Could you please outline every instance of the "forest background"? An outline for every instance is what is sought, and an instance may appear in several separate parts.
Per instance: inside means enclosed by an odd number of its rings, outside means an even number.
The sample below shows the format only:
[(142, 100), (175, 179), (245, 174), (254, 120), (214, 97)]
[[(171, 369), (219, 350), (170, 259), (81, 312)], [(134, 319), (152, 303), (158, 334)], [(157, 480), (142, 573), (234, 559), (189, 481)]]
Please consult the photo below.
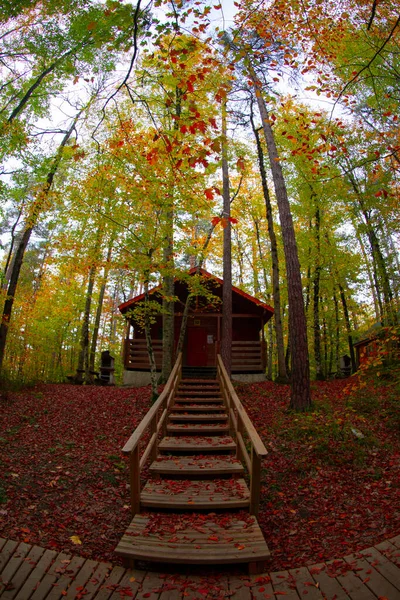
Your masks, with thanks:
[[(1, 156), (1, 220), (2, 246), (0, 360), (4, 380), (61, 382), (83, 365), (86, 375), (97, 368), (100, 350), (110, 350), (117, 358), (117, 373), (122, 372), (121, 349), (125, 326), (117, 305), (153, 285), (163, 283), (166, 303), (173, 299), (167, 282), (200, 264), (216, 275), (223, 275), (223, 236), (232, 234), (233, 284), (275, 306), (275, 319), (268, 328), (268, 378), (284, 380), (292, 369), (288, 319), (291, 276), (287, 276), (285, 233), (292, 222), (296, 240), (302, 300), (304, 304), (312, 377), (322, 380), (338, 372), (340, 355), (349, 354), (355, 371), (354, 342), (383, 326), (390, 337), (397, 330), (399, 293), (399, 58), (399, 15), (393, 2), (373, 0), (237, 2), (234, 26), (227, 29), (221, 4), (185, 1), (132, 4), (128, 1), (46, 0), (38, 2), (17, 1), (0, 8), (1, 70), (0, 102)], [(281, 212), (276, 176), (279, 165), (290, 206), (289, 216)], [(267, 129), (276, 145), (275, 156), (271, 150)], [(228, 197), (229, 214), (221, 208)]]

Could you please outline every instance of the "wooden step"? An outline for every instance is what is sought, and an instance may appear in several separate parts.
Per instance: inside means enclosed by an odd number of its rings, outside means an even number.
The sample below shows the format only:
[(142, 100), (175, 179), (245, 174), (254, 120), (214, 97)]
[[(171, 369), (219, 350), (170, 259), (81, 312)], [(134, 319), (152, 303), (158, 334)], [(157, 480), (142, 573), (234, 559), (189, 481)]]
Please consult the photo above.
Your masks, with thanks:
[(186, 384), (190, 385), (194, 384), (205, 385), (216, 385), (220, 386), (218, 380), (214, 379), (200, 378), (184, 378), (182, 379), (181, 380), (180, 385), (186, 385)]
[(147, 482), (142, 491), (140, 497), (141, 506), (149, 508), (183, 510), (193, 510), (240, 509), (248, 508), (250, 503), (250, 492), (244, 479), (201, 480), (159, 479)]
[(161, 456), (154, 462), (150, 466), (150, 472), (155, 475), (179, 475), (183, 477), (188, 476), (212, 476), (219, 477), (225, 475), (243, 474), (244, 470), (243, 466), (239, 460), (235, 458), (227, 456), (222, 458), (219, 455), (207, 457), (187, 456), (165, 457)]
[(202, 422), (223, 421), (227, 421), (228, 417), (226, 413), (204, 414), (203, 413), (199, 414), (185, 414), (187, 413), (180, 414), (170, 413), (169, 416), (170, 421), (187, 422)]
[(220, 387), (218, 384), (206, 385), (192, 385), (180, 384), (178, 388), (179, 391), (215, 391), (213, 390), (220, 392)]
[(199, 423), (195, 424), (187, 423), (178, 423), (174, 424), (167, 424), (167, 431), (168, 435), (173, 434), (177, 434), (190, 435), (194, 434), (207, 435), (214, 435), (227, 433), (229, 429), (228, 425), (219, 423)]
[(206, 413), (213, 412), (220, 413), (224, 409), (224, 405), (212, 404), (186, 404), (181, 403), (173, 405), (172, 409), (175, 413), (179, 412), (184, 413)]
[(178, 404), (185, 403), (187, 404), (192, 403), (210, 403), (214, 404), (217, 403), (223, 406), (223, 402), (221, 397), (189, 397), (185, 396), (181, 397), (176, 395), (174, 405), (178, 403)]
[(208, 452), (231, 451), (236, 449), (236, 444), (232, 437), (228, 436), (203, 437), (203, 436), (175, 436), (171, 437), (164, 437), (159, 444), (158, 449), (163, 452), (172, 452), (176, 451), (181, 452), (185, 451), (204, 452)]
[(176, 396), (176, 398), (184, 397), (187, 398), (194, 398), (192, 397), (200, 398), (204, 398), (208, 399), (210, 397), (215, 397), (222, 398), (222, 394), (217, 390), (212, 390), (208, 391), (198, 390), (193, 391), (193, 392), (183, 390), (185, 391), (177, 391)]
[(152, 515), (137, 514), (134, 518), (115, 550), (118, 555), (133, 559), (169, 563), (192, 564), (201, 564), (254, 563), (267, 560), (270, 556), (270, 552), (255, 518), (249, 515), (216, 515), (215, 517), (200, 515), (196, 521), (195, 515), (188, 516), (184, 514), (176, 515), (172, 519), (170, 514)]

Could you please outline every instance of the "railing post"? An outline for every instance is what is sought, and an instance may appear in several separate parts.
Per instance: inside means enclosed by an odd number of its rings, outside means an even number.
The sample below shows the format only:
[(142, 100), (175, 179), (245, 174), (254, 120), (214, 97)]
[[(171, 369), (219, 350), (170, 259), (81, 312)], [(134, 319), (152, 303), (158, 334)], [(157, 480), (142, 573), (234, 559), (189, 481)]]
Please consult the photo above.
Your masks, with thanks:
[(250, 514), (257, 516), (259, 509), (260, 496), (261, 486), (261, 459), (257, 455), (252, 445), (251, 460), (250, 489)]
[[(158, 420), (158, 413), (156, 413), (151, 421), (150, 426), (150, 440), (155, 432), (156, 434), (157, 432)], [(152, 461), (156, 461), (158, 454), (158, 440), (157, 438), (154, 444), (150, 453), (150, 457)], [(166, 420), (165, 418), (164, 423)]]
[(243, 435), (244, 429), (243, 422), (240, 414), (238, 410), (236, 416), (237, 421), (236, 440), (236, 458), (243, 462), (244, 458), (243, 455), (242, 450), (239, 443), (239, 434), (243, 440)]
[(140, 466), (139, 443), (130, 454), (130, 489), (131, 509), (132, 517), (133, 517), (140, 512)]
[(130, 356), (131, 340), (128, 338), (124, 340), (124, 348), (123, 353), (124, 367), (127, 368), (130, 366)]

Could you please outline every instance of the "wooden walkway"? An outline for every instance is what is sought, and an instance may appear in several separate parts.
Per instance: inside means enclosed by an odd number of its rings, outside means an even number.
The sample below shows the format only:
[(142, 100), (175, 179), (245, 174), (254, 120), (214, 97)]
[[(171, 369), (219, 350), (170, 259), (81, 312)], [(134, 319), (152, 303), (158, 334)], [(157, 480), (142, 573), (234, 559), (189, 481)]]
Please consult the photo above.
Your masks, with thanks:
[[(145, 416), (123, 449), (130, 458), (130, 480), (132, 521), (118, 545), (115, 552), (126, 559), (126, 566), (134, 567), (133, 560), (178, 564), (209, 565), (247, 563), (251, 574), (265, 570), (265, 562), (271, 555), (257, 521), (260, 490), (261, 462), (267, 452), (234, 390), (220, 358), (218, 364), (218, 380), (181, 379), (181, 356), (177, 361), (163, 392)], [(148, 460), (150, 477), (142, 488), (141, 471)], [(249, 485), (244, 479), (246, 466)]]
[(289, 600), (376, 600), (400, 600), (400, 535), (355, 555), (317, 565), (273, 573), (249, 576), (227, 575), (214, 576), (206, 575), (165, 574), (131, 569), (57, 552), (28, 544), (0, 538), (0, 596), (1, 600), (117, 600), (132, 598), (139, 600), (206, 600), (210, 598), (230, 598), (234, 600), (264, 600), (282, 598)]

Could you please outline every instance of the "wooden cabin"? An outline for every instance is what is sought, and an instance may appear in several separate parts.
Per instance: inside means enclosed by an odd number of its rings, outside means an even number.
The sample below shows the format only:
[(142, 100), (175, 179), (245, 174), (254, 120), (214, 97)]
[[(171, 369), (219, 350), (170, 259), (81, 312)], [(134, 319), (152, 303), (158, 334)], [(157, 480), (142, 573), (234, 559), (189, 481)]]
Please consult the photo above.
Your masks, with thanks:
[(369, 360), (377, 355), (377, 342), (376, 337), (363, 339), (353, 344), (354, 348), (356, 352), (356, 362), (357, 368), (369, 362)]
[(393, 328), (389, 328), (374, 326), (370, 331), (368, 336), (354, 343), (353, 345), (356, 352), (356, 360), (357, 368), (367, 365), (379, 358), (384, 364), (388, 365), (394, 363), (399, 363), (400, 359), (400, 340), (397, 331)]
[[(273, 308), (232, 285), (232, 339), (232, 375), (234, 379), (253, 381), (265, 379), (266, 361), (266, 345), (264, 335), (264, 326), (273, 314)], [(223, 280), (211, 274), (203, 269), (199, 270), (202, 291), (193, 300), (188, 320), (183, 350), (183, 369), (211, 370), (216, 367), (216, 359), (221, 347), (222, 297)], [(127, 332), (124, 347), (124, 385), (146, 385), (150, 380), (149, 373), (150, 369), (143, 326), (140, 325), (140, 304), (144, 302), (144, 293), (120, 305), (119, 309), (127, 318)], [(175, 349), (177, 348), (184, 307), (189, 291), (187, 273), (183, 279), (175, 278), (175, 321), (174, 325), (175, 337)], [(151, 329), (151, 334), (156, 361), (157, 369), (161, 371), (162, 359), (162, 314), (156, 314)], [(161, 286), (157, 286), (150, 291), (151, 300), (162, 304)], [(198, 270), (194, 268), (189, 271), (189, 276), (194, 276)]]

